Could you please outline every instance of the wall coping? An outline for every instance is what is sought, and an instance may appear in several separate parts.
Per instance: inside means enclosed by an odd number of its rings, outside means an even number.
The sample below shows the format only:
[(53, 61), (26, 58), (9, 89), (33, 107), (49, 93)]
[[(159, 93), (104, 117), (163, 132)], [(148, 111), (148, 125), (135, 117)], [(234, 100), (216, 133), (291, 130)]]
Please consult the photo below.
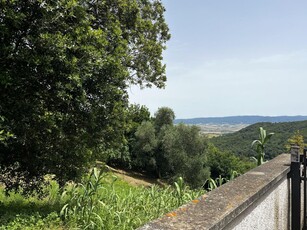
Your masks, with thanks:
[(190, 230), (194, 229), (213, 230), (217, 230), (222, 229), (227, 226), (230, 222), (241, 214), (245, 210), (252, 205), (258, 200), (267, 192), (285, 178), (290, 171), (290, 154), (281, 154), (275, 158), (255, 168), (210, 192), (203, 195), (196, 200), (184, 205), (172, 212), (165, 215), (158, 219), (151, 221), (138, 230), (176, 230), (181, 229)]

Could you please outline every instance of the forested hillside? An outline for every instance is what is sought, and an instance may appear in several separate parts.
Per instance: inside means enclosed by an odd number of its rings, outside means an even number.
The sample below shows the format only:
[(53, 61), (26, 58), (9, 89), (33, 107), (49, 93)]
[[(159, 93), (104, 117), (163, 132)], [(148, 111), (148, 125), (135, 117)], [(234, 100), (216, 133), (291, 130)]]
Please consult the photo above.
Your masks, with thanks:
[(251, 144), (253, 140), (258, 139), (259, 131), (259, 127), (263, 127), (268, 133), (273, 132), (275, 133), (266, 146), (266, 158), (270, 159), (276, 156), (281, 153), (285, 152), (286, 150), (285, 146), (287, 141), (291, 136), (295, 134), (295, 131), (299, 130), (304, 137), (305, 141), (307, 137), (307, 121), (298, 121), (298, 122), (266, 123), (259, 123), (251, 125), (237, 132), (217, 137), (211, 139), (211, 142), (218, 148), (223, 151), (231, 152), (237, 155), (244, 156), (255, 156), (256, 154), (255, 150), (251, 148)]

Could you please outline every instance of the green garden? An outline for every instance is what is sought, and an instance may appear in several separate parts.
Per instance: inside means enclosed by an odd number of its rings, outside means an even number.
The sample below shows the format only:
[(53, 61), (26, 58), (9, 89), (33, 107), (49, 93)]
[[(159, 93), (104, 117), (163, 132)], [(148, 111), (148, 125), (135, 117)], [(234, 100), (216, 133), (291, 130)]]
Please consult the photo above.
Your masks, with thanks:
[[(196, 199), (207, 192), (256, 166), (254, 159), (260, 153), (259, 163), (268, 160), (280, 152), (268, 148), (268, 152), (264, 153), (265, 140), (255, 143), (260, 152), (252, 148), (250, 143), (257, 138), (259, 126), (253, 126), (236, 133), (210, 139), (200, 133), (200, 127), (174, 123), (175, 113), (171, 108), (162, 106), (152, 115), (146, 106), (129, 103), (129, 91), (132, 86), (143, 88), (157, 87), (163, 89), (166, 84), (166, 66), (163, 61), (163, 52), (171, 35), (164, 16), (165, 10), (161, 0), (61, 0), (57, 1), (31, 0), (26, 1), (0, 0), (0, 229), (134, 229), (151, 220), (170, 212), (185, 203)], [(137, 172), (147, 177), (163, 180), (165, 185), (134, 186), (107, 170), (106, 165), (119, 169)], [(306, 137), (306, 129), (298, 125), (281, 138), (280, 129), (264, 123), (264, 128), (275, 133), (271, 141), (283, 149), (288, 140), (299, 129)], [(303, 137), (297, 132), (290, 143), (298, 141), (303, 145)]]

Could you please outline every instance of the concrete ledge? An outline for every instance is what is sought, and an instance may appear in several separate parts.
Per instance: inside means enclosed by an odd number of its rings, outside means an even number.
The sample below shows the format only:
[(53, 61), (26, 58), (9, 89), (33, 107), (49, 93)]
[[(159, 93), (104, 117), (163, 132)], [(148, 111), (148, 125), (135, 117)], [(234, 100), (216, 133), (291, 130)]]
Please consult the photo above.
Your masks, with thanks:
[(156, 229), (165, 230), (173, 230), (186, 229), (184, 230), (201, 229), (219, 230), (225, 228), (242, 213), (250, 207), (257, 204), (255, 203), (281, 183), (281, 181), (285, 179), (290, 171), (290, 154), (282, 154), (272, 160), (260, 166), (233, 180), (189, 203), (172, 212), (167, 214), (162, 217), (151, 222), (138, 229), (141, 230), (152, 230)]

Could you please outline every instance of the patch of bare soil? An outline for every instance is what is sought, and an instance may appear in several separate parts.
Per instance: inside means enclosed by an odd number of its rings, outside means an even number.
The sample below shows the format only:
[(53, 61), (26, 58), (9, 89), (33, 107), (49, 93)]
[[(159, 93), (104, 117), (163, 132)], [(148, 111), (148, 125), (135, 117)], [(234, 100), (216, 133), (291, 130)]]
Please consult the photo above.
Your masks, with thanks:
[(149, 187), (153, 185), (165, 186), (166, 184), (166, 183), (159, 179), (155, 178), (151, 178), (141, 173), (135, 172), (130, 170), (126, 170), (114, 168), (107, 166), (107, 168), (111, 171), (117, 176), (130, 184), (134, 186), (142, 186)]

